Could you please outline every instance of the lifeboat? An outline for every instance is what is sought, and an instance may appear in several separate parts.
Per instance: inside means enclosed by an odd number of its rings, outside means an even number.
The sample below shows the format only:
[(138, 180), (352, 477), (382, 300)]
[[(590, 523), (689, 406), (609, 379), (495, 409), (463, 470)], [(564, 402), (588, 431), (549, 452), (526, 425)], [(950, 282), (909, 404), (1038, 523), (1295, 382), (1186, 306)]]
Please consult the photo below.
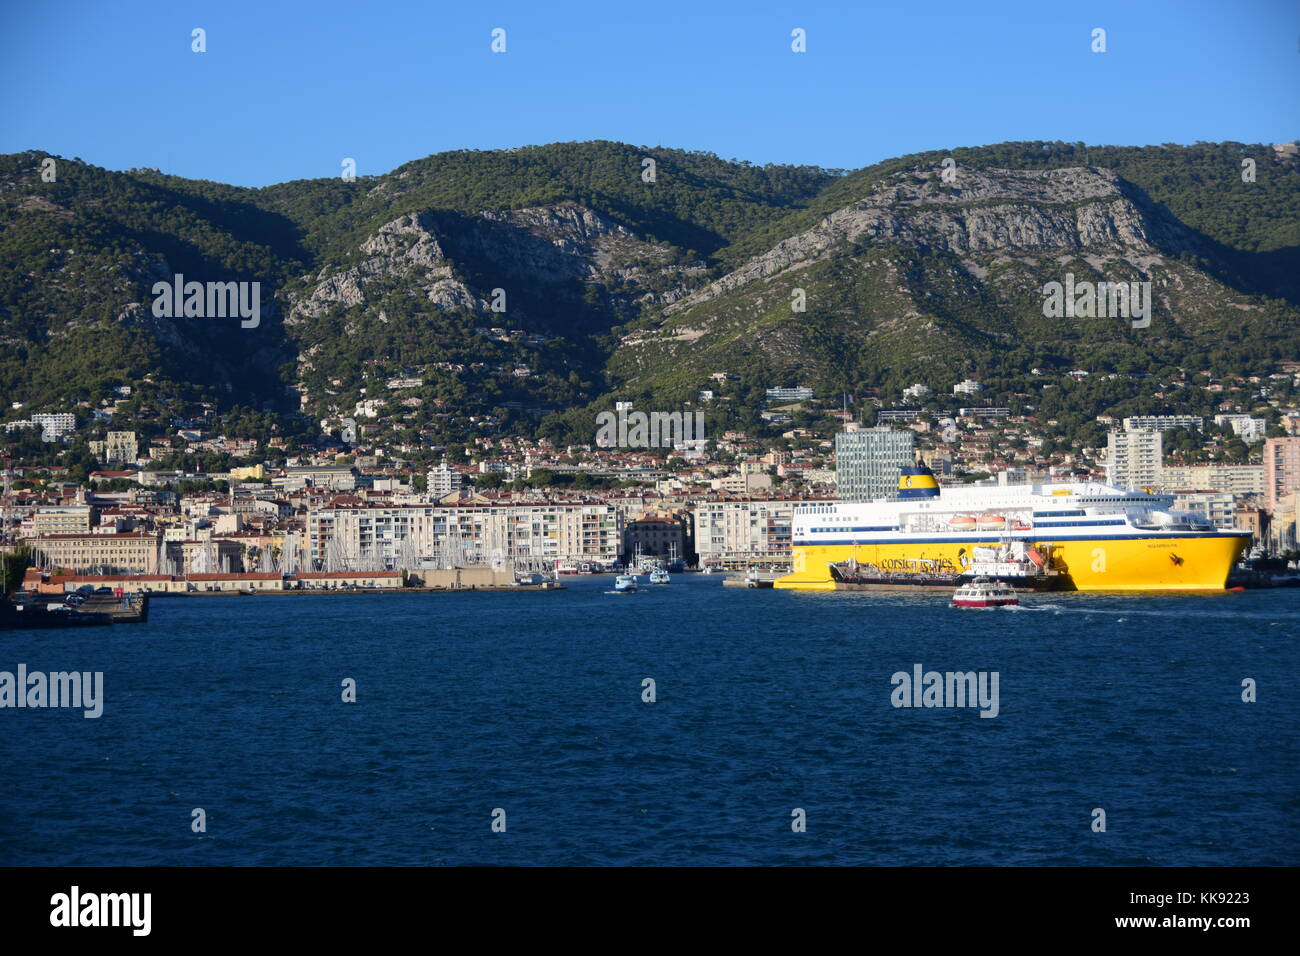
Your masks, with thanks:
[(1004, 529), (1006, 526), (1007, 520), (1006, 516), (994, 514), (987, 514), (981, 516), (978, 520), (977, 527), (982, 530), (993, 530)]
[(976, 527), (977, 523), (975, 518), (969, 515), (955, 515), (948, 520), (948, 524), (953, 530), (962, 531), (972, 530)]

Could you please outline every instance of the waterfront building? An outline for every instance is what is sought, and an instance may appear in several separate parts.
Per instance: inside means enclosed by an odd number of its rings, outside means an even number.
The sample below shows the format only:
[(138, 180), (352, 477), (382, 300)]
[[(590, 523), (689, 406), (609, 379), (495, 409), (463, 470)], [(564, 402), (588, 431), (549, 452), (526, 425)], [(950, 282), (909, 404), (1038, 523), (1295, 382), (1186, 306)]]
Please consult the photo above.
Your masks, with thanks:
[(639, 552), (647, 556), (666, 559), (672, 557), (684, 559), (686, 542), (686, 520), (679, 515), (663, 514), (659, 515), (647, 515), (627, 521), (624, 533), (624, 557), (629, 558)]
[(59, 568), (75, 571), (88, 571), (102, 569), (118, 573), (143, 574), (155, 574), (159, 572), (159, 549), (160, 535), (147, 532), (127, 532), (110, 534), (92, 533), (53, 534), (24, 539), (24, 543), (36, 551), (36, 562), (39, 567)]
[(753, 563), (788, 562), (791, 554), (791, 529), (795, 502), (783, 500), (743, 500), (718, 502), (700, 502), (695, 509), (695, 549), (701, 564), (744, 566)]
[(623, 521), (621, 512), (613, 505), (581, 503), (495, 504), (481, 498), (460, 503), (405, 506), (369, 506), (340, 501), (310, 510), (307, 519), (307, 542), (311, 560), (324, 569), (410, 567), (430, 562), (445, 566), (513, 562), (548, 563), (563, 561), (614, 563), (622, 548)]

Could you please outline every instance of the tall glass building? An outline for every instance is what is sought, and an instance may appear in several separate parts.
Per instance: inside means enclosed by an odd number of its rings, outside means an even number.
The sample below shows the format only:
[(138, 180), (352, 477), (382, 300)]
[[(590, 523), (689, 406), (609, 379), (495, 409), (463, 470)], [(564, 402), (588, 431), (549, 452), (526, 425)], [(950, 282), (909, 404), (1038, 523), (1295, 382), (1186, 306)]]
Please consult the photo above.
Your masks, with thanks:
[(897, 498), (901, 468), (913, 462), (914, 432), (910, 430), (895, 430), (886, 426), (864, 428), (850, 423), (843, 432), (837, 433), (835, 439), (836, 475), (839, 498), (845, 501), (869, 501), (877, 498)]

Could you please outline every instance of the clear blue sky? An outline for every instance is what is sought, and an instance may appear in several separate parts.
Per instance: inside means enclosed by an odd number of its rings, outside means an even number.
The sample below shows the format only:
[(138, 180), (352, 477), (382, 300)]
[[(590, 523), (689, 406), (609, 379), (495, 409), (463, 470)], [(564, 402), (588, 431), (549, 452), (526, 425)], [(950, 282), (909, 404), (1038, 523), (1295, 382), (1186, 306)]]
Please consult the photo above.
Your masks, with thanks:
[[(1210, 141), (1276, 142), (1300, 137), (1300, 3), (1295, 0), (1166, 0), (983, 2), (861, 0), (847, 3), (682, 0), (490, 3), (239, 0), (40, 3), (0, 0), (0, 153), (38, 148), (115, 169), (149, 165), (177, 175), (248, 185), (339, 174), (342, 157), (354, 157), (359, 175), (375, 174), (438, 151), (594, 139), (709, 150), (727, 158), (854, 167), (908, 152), (1013, 140), (1053, 139), (1117, 144)], [(492, 28), (507, 30), (507, 53), (489, 52)], [(791, 53), (791, 29), (806, 29), (808, 53)], [(207, 30), (207, 53), (190, 52), (193, 27)], [(1107, 53), (1090, 52), (1093, 27), (1107, 30)]]

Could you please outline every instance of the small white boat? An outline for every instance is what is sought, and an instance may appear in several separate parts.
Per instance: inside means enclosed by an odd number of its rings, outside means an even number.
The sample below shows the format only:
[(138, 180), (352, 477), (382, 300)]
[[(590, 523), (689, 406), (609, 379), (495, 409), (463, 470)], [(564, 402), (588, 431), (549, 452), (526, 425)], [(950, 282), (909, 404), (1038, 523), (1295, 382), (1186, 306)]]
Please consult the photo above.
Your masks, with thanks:
[(670, 583), (670, 575), (666, 570), (660, 569), (655, 569), (649, 576), (649, 583), (656, 585), (666, 585)]
[(614, 584), (614, 588), (615, 592), (624, 593), (629, 593), (637, 591), (637, 577), (633, 574), (621, 574), (616, 577)]
[(712, 565), (705, 565), (700, 568), (700, 573), (705, 574), (711, 574), (716, 573), (716, 568)]
[(957, 588), (952, 603), (954, 607), (963, 607), (984, 608), (1016, 605), (1020, 603), (1015, 591), (1009, 584), (977, 576), (974, 580)]

